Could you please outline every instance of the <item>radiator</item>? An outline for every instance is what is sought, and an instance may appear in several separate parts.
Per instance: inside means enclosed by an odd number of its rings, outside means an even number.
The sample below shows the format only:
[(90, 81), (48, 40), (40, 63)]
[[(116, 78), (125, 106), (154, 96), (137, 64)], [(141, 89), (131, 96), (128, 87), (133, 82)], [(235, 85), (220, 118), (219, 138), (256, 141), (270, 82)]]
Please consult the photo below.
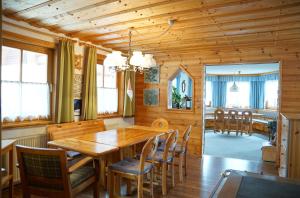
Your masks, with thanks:
[[(20, 138), (16, 141), (15, 145), (22, 145), (26, 146), (35, 147), (46, 148), (47, 146), (47, 135), (45, 134), (41, 134), (39, 135), (29, 136)], [(16, 166), (17, 162), (17, 158), (16, 151), (14, 148), (14, 167), (13, 165), (14, 171), (14, 183), (19, 183), (20, 181), (20, 176), (18, 168)], [(8, 155), (4, 156), (3, 157), (3, 167), (7, 169), (8, 165)]]

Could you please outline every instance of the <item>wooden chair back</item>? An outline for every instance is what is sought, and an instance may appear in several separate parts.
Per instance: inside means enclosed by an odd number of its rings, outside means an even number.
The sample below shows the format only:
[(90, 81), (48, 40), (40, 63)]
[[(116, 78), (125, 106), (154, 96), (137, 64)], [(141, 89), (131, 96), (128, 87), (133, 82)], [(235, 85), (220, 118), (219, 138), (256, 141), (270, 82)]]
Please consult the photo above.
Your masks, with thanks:
[(225, 117), (224, 112), (222, 109), (216, 109), (214, 113), (214, 118), (215, 122), (224, 122)]
[(47, 127), (47, 131), (48, 137), (50, 141), (60, 139), (66, 138), (70, 138), (86, 134), (93, 133), (106, 130), (105, 129), (105, 128), (103, 120), (91, 120), (87, 121), (83, 121), (68, 123), (56, 124), (48, 125)]
[(184, 133), (182, 142), (181, 147), (181, 151), (185, 153), (187, 151), (187, 147), (191, 132), (192, 128), (192, 127), (190, 124), (186, 129)]
[(168, 136), (166, 140), (163, 156), (163, 160), (166, 161), (169, 155), (169, 153), (172, 153), (172, 156), (174, 156), (174, 154), (178, 138), (178, 130), (169, 130)]
[(145, 161), (151, 159), (149, 160), (153, 162), (153, 158), (157, 150), (158, 144), (158, 140), (160, 139), (156, 136), (154, 137), (149, 139), (143, 147), (141, 154), (140, 160), (139, 171), (143, 173)]
[(238, 111), (234, 110), (229, 110), (228, 113), (228, 119), (230, 123), (234, 123), (238, 122)]
[(27, 195), (34, 194), (39, 196), (56, 197), (71, 197), (71, 186), (69, 177), (67, 171), (67, 159), (66, 154), (64, 150), (56, 149), (52, 149), (34, 148), (17, 145), (16, 148), (19, 167), (21, 179), (23, 194)]
[(153, 121), (151, 126), (157, 128), (165, 129), (167, 130), (169, 129), (169, 125), (167, 120), (162, 118), (158, 118), (160, 119), (157, 119)]
[(242, 114), (242, 124), (248, 124), (252, 123), (252, 117), (253, 119), (252, 112), (250, 111), (243, 111)]

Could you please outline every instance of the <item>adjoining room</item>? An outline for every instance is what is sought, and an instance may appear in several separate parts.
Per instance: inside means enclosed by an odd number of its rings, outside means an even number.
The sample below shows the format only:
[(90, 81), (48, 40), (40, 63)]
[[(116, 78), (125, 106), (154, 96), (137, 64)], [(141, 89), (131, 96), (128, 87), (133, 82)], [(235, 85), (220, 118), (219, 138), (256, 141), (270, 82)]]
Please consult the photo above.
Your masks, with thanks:
[(263, 147), (270, 146), (271, 149), (273, 144), (273, 159), (267, 159), (275, 163), (275, 152), (276, 129), (278, 117), (278, 100), (280, 79), (279, 78), (279, 63), (266, 63), (264, 64), (212, 65), (206, 66), (205, 101), (205, 119), (204, 154), (209, 155), (258, 161), (262, 160), (262, 155)]

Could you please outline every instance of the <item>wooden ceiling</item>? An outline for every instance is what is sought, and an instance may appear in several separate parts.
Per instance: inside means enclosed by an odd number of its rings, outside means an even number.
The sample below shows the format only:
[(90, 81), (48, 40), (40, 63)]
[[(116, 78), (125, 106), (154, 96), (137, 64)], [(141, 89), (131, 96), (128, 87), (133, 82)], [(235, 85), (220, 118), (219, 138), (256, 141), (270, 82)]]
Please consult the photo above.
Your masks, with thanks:
[[(300, 41), (300, 0), (47, 0), (3, 0), (3, 14), (10, 18), (27, 22), (34, 26), (46, 28), (55, 32), (64, 34), (107, 47), (126, 52), (128, 48), (128, 29), (133, 27), (132, 48), (153, 53), (157, 56), (163, 56), (173, 54), (187, 54), (204, 53), (214, 55), (218, 55), (229, 52), (238, 54), (252, 47), (259, 48), (264, 52), (267, 48), (275, 45), (285, 49), (289, 46), (293, 46)], [(163, 36), (158, 36), (169, 27), (167, 23), (169, 19), (177, 20), (172, 28)]]

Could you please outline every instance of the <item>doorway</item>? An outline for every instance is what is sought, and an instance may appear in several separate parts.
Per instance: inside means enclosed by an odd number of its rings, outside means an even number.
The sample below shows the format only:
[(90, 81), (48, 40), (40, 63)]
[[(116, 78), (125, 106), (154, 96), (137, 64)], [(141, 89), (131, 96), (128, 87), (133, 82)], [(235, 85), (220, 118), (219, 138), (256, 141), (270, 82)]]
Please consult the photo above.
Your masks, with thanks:
[(275, 138), (279, 107), (280, 63), (274, 63), (240, 64), (220, 65), (205, 65), (204, 102), (204, 115), (205, 131), (203, 137), (203, 145), (204, 154), (218, 157), (233, 158), (255, 161), (262, 161), (263, 154), (261, 148), (267, 145), (272, 146)]

